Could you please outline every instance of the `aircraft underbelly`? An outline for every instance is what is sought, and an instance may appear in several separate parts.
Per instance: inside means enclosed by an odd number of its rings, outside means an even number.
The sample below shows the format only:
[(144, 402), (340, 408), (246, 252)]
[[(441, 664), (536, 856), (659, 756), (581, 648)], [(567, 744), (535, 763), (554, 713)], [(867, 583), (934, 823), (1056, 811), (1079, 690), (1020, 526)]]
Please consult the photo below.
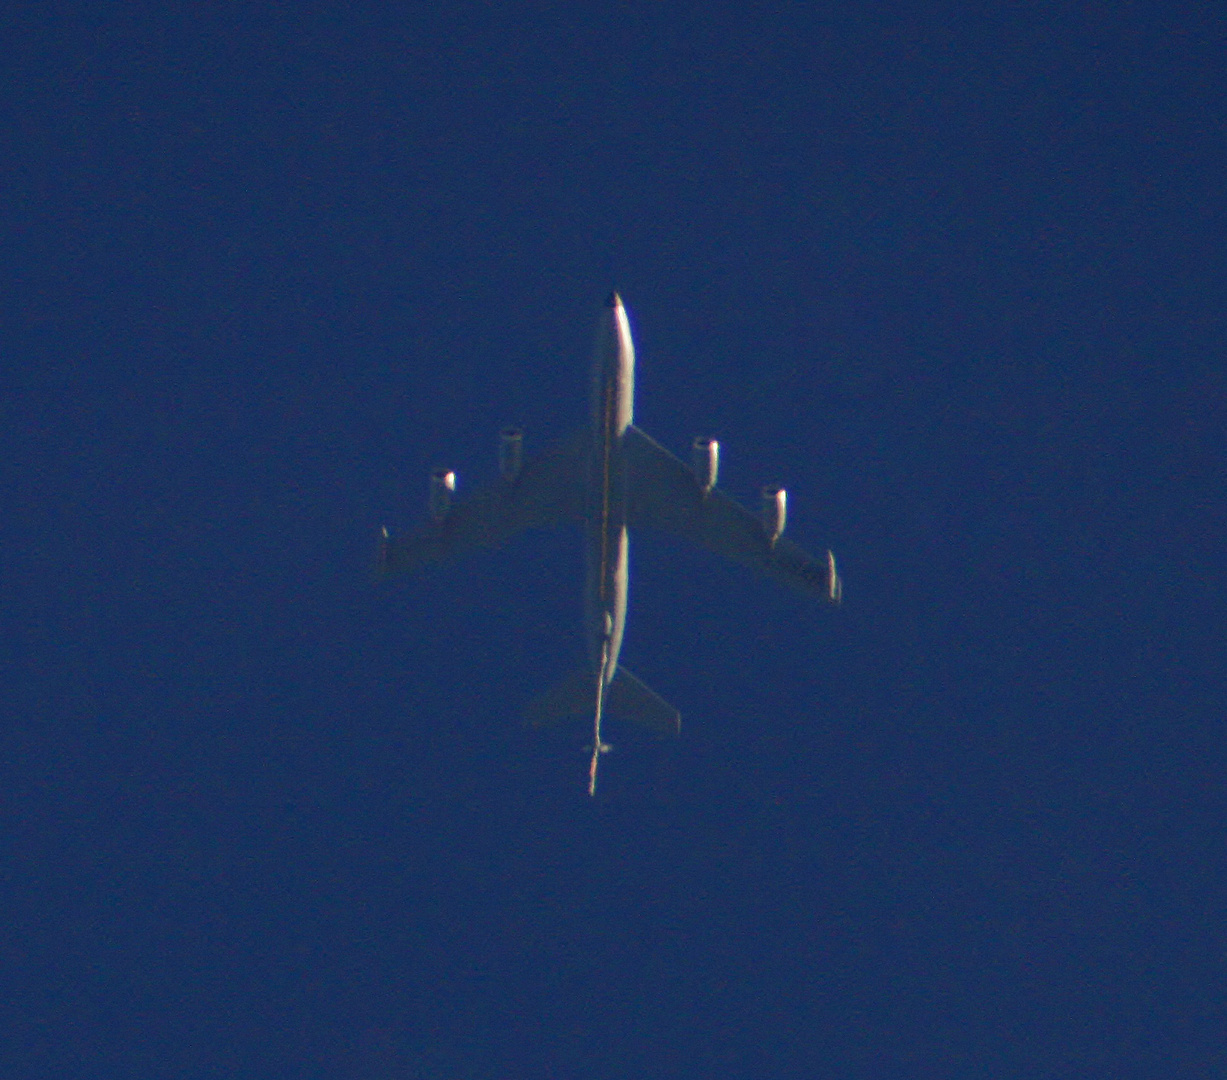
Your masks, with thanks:
[(636, 723), (660, 735), (678, 735), (681, 713), (619, 663), (628, 610), (630, 527), (663, 531), (747, 566), (788, 586), (838, 605), (843, 593), (833, 553), (818, 560), (783, 535), (785, 500), (783, 488), (765, 487), (763, 514), (747, 510), (716, 485), (719, 447), (715, 440), (695, 439), (690, 463), (683, 462), (634, 425), (634, 348), (625, 308), (616, 292), (610, 293), (599, 321), (591, 368), (590, 426), (553, 446), (525, 457), (521, 430), (507, 427), (499, 435), (499, 478), (457, 499), (455, 473), (438, 467), (430, 477), (430, 518), (405, 535), (394, 537), (382, 528), (377, 562), (381, 573), (409, 572), (481, 549), (497, 547), (528, 529), (565, 525), (581, 527), (584, 549), (584, 634), (589, 663), (573, 671), (528, 706), (527, 717), (535, 727), (586, 714), (592, 721), (588, 792), (595, 795), (599, 758), (611, 748), (601, 735), (604, 715)]
[(633, 419), (634, 353), (624, 312), (619, 305), (611, 310), (599, 329), (593, 364), (592, 437), (588, 476), (588, 498), (585, 531), (585, 634), (590, 665), (596, 673), (603, 669), (606, 686), (614, 679), (625, 626), (629, 570), (629, 542), (626, 524), (626, 464), (623, 449), (624, 434)]
[(627, 529), (623, 526), (603, 544), (598, 536), (590, 536), (587, 545), (587, 586), (585, 594), (585, 633), (590, 663), (594, 671), (599, 671), (604, 653), (606, 684), (613, 680), (626, 622), (629, 569), (629, 538)]

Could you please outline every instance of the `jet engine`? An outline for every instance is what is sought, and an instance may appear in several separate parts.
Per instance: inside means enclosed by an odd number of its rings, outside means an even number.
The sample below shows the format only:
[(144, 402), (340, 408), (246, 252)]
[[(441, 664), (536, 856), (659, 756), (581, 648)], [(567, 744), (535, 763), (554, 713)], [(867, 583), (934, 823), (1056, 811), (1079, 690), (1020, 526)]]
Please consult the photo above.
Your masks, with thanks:
[(387, 573), (390, 569), (390, 554), (391, 538), (389, 530), (386, 526), (381, 526), (377, 554), (377, 569), (380, 574)]
[(770, 544), (774, 545), (784, 532), (786, 521), (786, 489), (777, 485), (766, 485), (761, 490), (761, 512), (763, 528)]
[(452, 496), (456, 488), (456, 478), (454, 472), (445, 468), (437, 468), (432, 471), (430, 478), (429, 505), (430, 515), (434, 522), (441, 523), (446, 517), (450, 509)]
[(837, 571), (835, 557), (832, 551), (828, 549), (827, 555), (828, 563), (828, 599), (833, 604), (840, 604), (842, 600), (842, 580)]
[(517, 479), (522, 466), (523, 450), (523, 434), (520, 429), (513, 427), (505, 427), (500, 432), (498, 461), (500, 474), (507, 482), (513, 482)]
[(719, 444), (717, 440), (698, 436), (692, 442), (692, 464), (696, 478), (705, 497), (716, 485), (717, 481), (719, 457)]

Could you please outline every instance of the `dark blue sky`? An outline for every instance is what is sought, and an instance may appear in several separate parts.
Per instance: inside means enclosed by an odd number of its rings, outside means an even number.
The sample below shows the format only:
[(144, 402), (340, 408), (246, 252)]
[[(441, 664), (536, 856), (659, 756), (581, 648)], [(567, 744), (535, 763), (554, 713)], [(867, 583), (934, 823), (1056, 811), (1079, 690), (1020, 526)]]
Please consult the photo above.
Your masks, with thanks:
[[(774, 13), (580, 3), (494, 6), (35, 5), (0, 25), (0, 506), (0, 1073), (7, 1077), (1212, 1077), (1227, 1071), (1223, 704), (1224, 22), (1212, 4), (776, 6)], [(625, 662), (684, 713), (676, 745), (615, 728), (597, 800), (584, 795), (584, 729), (525, 735), (518, 710), (581, 658), (579, 539), (547, 534), (416, 580), (377, 584), (371, 574), (376, 526), (417, 521), (431, 465), (451, 464), (464, 485), (494, 475), (498, 425), (522, 423), (531, 448), (582, 423), (591, 328), (611, 284), (624, 294), (639, 348), (637, 420), (675, 451), (703, 432), (723, 442), (722, 482), (746, 501), (766, 479), (789, 484), (791, 536), (841, 555), (847, 602), (832, 613), (669, 541), (636, 535)]]

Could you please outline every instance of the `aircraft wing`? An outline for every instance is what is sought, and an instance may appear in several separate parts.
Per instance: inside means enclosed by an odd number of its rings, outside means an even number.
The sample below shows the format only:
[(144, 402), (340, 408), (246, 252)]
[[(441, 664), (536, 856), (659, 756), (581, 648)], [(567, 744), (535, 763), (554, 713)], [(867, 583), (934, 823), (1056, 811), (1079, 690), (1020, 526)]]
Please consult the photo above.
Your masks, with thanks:
[(583, 521), (588, 438), (586, 429), (568, 439), (526, 457), (517, 477), (511, 481), (500, 478), (469, 493), (459, 495), (441, 522), (426, 521), (404, 535), (384, 536), (379, 553), (379, 570), (384, 573), (412, 572), (429, 563), (441, 562), (484, 548), (497, 548), (525, 530), (579, 523)]
[(771, 545), (759, 518), (715, 487), (705, 496), (692, 469), (632, 424), (626, 431), (624, 444), (628, 469), (628, 524), (634, 527), (646, 527), (668, 532), (749, 567), (799, 591), (837, 601), (841, 590), (832, 555), (816, 559), (782, 535)]

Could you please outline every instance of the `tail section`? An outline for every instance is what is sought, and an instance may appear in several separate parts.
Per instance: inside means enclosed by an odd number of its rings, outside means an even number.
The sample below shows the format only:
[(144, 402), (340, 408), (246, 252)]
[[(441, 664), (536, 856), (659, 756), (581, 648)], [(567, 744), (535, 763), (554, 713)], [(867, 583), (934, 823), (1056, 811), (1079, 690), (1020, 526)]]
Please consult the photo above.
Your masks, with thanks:
[(666, 702), (626, 669), (620, 666), (607, 692), (606, 707), (613, 716), (636, 723), (661, 736), (677, 736), (680, 732), (680, 712)]
[[(680, 733), (680, 713), (623, 667), (619, 666), (613, 680), (604, 695), (604, 709), (609, 715), (638, 724), (662, 736), (674, 736)], [(527, 722), (536, 728), (570, 719), (591, 717), (596, 698), (597, 674), (585, 668), (568, 675), (558, 684), (529, 704), (525, 712)]]
[(533, 700), (525, 709), (525, 719), (528, 724), (537, 728), (560, 722), (567, 719), (590, 715), (595, 699), (597, 674), (584, 668), (570, 674), (553, 687)]

